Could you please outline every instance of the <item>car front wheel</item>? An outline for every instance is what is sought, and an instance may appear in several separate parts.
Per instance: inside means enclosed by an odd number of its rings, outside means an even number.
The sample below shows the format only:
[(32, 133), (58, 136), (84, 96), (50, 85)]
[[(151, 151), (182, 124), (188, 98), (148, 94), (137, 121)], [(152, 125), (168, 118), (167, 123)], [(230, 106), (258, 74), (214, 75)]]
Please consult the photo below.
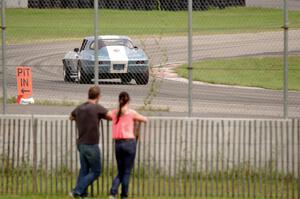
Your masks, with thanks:
[(63, 71), (64, 81), (67, 82), (73, 82), (74, 80), (74, 79), (70, 77), (70, 71), (68, 69), (64, 69)]
[(92, 78), (93, 78), (92, 76), (85, 73), (83, 69), (82, 71), (82, 67), (78, 67), (78, 73), (77, 71), (78, 78), (78, 82), (81, 84), (91, 84), (92, 82)]

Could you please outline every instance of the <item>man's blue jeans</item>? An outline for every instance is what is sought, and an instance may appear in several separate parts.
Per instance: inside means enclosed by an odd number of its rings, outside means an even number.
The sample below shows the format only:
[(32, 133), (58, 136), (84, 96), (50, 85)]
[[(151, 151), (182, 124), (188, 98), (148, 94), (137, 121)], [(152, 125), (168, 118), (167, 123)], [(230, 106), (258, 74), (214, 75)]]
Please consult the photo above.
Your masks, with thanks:
[(80, 155), (80, 164), (81, 166), (78, 178), (77, 179), (77, 184), (74, 190), (73, 189), (73, 193), (81, 196), (85, 194), (89, 185), (90, 185), (100, 176), (101, 172), (101, 157), (100, 150), (98, 145), (88, 145), (80, 144), (76, 146), (78, 150)]
[(115, 178), (112, 184), (112, 187), (110, 191), (110, 194), (114, 196), (117, 194), (119, 185), (122, 184), (122, 188), (121, 197), (124, 198), (128, 197), (129, 184), (130, 174), (133, 167), (136, 153), (136, 146), (137, 144), (135, 140), (116, 140), (115, 147), (116, 157), (118, 170), (118, 174)]

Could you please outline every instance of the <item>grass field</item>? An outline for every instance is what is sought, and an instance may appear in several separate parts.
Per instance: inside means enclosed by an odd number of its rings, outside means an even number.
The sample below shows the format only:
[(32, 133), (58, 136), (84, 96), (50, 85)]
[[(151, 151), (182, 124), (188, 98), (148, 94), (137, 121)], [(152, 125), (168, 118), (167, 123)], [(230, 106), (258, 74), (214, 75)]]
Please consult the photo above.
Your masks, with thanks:
[[(8, 43), (12, 43), (31, 42), (44, 40), (59, 39), (81, 38), (85, 36), (93, 34), (93, 9), (7, 9), (6, 15), (7, 21), (7, 35)], [(187, 12), (179, 11), (180, 12), (162, 11), (139, 11), (117, 10), (100, 10), (99, 22), (100, 26), (100, 34), (140, 35), (182, 35), (187, 33)], [(283, 19), (283, 15), (282, 10), (278, 9), (246, 8), (228, 8), (222, 10), (218, 9), (214, 9), (207, 11), (198, 11), (193, 13), (193, 26), (194, 34), (209, 34), (232, 33), (266, 31), (281, 30)], [(290, 22), (289, 24), (291, 28), (300, 28), (300, 11), (290, 11)]]
[[(253, 168), (246, 163), (227, 171), (221, 172), (211, 171), (213, 172), (206, 171), (191, 173), (183, 170), (174, 176), (160, 170), (155, 170), (142, 166), (139, 172), (135, 169), (131, 176), (129, 193), (131, 197), (133, 193), (135, 198), (146, 199), (152, 199), (159, 198), (163, 199), (172, 198), (176, 198), (180, 199), (187, 198), (206, 198), (210, 199), (227, 198), (255, 198), (270, 198), (276, 196), (281, 196), (284, 198), (289, 198), (286, 196), (293, 196), (292, 198), (299, 196), (298, 189), (298, 179), (293, 177), (293, 173), (287, 174), (275, 171), (271, 164), (261, 169), (257, 169)], [(35, 172), (33, 167), (25, 163), (15, 168), (11, 167), (12, 162), (8, 159), (2, 158), (5, 166), (0, 173), (0, 199), (7, 199), (30, 198), (36, 199), (43, 198), (69, 198), (65, 195), (75, 186), (76, 180), (77, 172), (69, 169), (65, 166), (61, 166), (60, 168), (46, 171), (45, 166), (39, 165)], [(116, 175), (116, 167), (103, 167), (103, 174), (97, 181), (93, 183), (93, 189), (89, 188), (89, 192), (99, 196), (96, 198), (106, 198), (114, 176)]]
[[(290, 175), (284, 175), (279, 173), (259, 172), (255, 172), (246, 168), (239, 168), (232, 173), (223, 172), (202, 174), (201, 176), (189, 175), (185, 177), (181, 174), (175, 178), (171, 177), (166, 177), (161, 173), (154, 177), (153, 175), (145, 177), (141, 174), (139, 182), (135, 172), (131, 177), (130, 196), (134, 193), (135, 198), (146, 199), (152, 199), (159, 198), (163, 199), (172, 198), (176, 198), (180, 199), (187, 198), (193, 198), (197, 199), (204, 198), (212, 199), (225, 198), (237, 198), (254, 197), (258, 199), (269, 198), (276, 196), (283, 196), (284, 198), (289, 195), (297, 197), (299, 193), (297, 192), (298, 184), (298, 179), (294, 178)], [(69, 198), (65, 195), (74, 187), (76, 180), (76, 174), (66, 170), (59, 170), (52, 173), (47, 172), (47, 176), (45, 171), (36, 173), (35, 181), (32, 177), (32, 171), (24, 168), (21, 170), (9, 170), (9, 174), (7, 173), (2, 174), (0, 178), (2, 184), (0, 184), (0, 199), (7, 199), (30, 198), (36, 199), (43, 198)], [(93, 184), (93, 193), (100, 196), (96, 198), (107, 198), (108, 191), (111, 184), (112, 176), (104, 174), (99, 180)], [(137, 196), (140, 192), (140, 197)], [(36, 191), (32, 189), (35, 187)]]
[[(249, 58), (238, 58), (232, 59), (212, 60), (197, 62), (193, 64), (193, 80), (217, 84), (236, 85), (265, 88), (278, 90), (283, 88), (283, 61), (282, 57), (253, 57)], [(300, 56), (290, 56), (289, 59), (289, 90), (300, 90)], [(177, 68), (176, 71), (179, 75), (186, 78), (188, 77), (188, 73), (186, 65)]]
[[(22, 198), (29, 199), (57, 199), (55, 198), (64, 199), (70, 199), (70, 197), (66, 196), (61, 196), (57, 195), (51, 196), (37, 195), (19, 196), (15, 196), (11, 195), (13, 196), (1, 196), (1, 199), (24, 199)], [(169, 199), (173, 198), (180, 199), (185, 199), (188, 197), (134, 197), (137, 199)], [(227, 197), (197, 197), (199, 198), (193, 197), (189, 197), (187, 198), (200, 199), (204, 198), (207, 199), (224, 199)], [(94, 197), (97, 198), (108, 198), (107, 196), (103, 196), (101, 197)], [(263, 197), (256, 197), (256, 199), (263, 199)], [(242, 198), (235, 197), (235, 199), (240, 199)]]

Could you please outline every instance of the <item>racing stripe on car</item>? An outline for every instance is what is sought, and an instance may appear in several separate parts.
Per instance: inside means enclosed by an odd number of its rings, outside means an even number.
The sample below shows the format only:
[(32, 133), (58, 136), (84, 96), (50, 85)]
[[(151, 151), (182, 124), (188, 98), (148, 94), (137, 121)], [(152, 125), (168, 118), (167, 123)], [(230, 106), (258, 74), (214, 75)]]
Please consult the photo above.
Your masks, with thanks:
[(128, 62), (128, 58), (125, 47), (123, 46), (107, 46), (107, 49), (109, 57), (112, 62), (117, 61), (119, 61)]
[(126, 48), (123, 46), (109, 46), (105, 47), (107, 48), (108, 55), (111, 62), (111, 66), (110, 71), (112, 73), (127, 73), (128, 69), (128, 62), (129, 60), (127, 55)]

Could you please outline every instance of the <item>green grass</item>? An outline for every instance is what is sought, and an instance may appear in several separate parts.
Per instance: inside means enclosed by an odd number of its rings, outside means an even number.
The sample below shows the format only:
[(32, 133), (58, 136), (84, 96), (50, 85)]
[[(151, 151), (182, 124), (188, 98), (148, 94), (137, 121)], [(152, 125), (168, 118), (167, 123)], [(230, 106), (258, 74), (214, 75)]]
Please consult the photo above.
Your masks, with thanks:
[[(268, 197), (281, 196), (286, 197), (287, 195), (297, 197), (300, 193), (297, 193), (298, 184), (299, 180), (290, 173), (286, 174), (276, 171), (271, 161), (259, 169), (252, 167), (247, 163), (243, 163), (227, 171), (221, 172), (204, 170), (190, 171), (183, 168), (179, 167), (175, 176), (168, 172), (149, 165), (140, 165), (140, 167), (136, 167), (132, 173), (130, 183), (130, 196), (134, 193), (135, 198), (145, 199), (166, 198), (210, 198), (229, 198), (233, 195), (237, 198), (254, 197), (254, 192), (257, 199)], [(12, 159), (8, 159), (6, 155), (0, 155), (2, 169), (0, 172), (0, 199), (29, 198), (67, 198), (67, 193), (75, 186), (78, 168), (74, 168), (75, 164), (66, 166), (62, 165), (57, 165), (57, 169), (50, 169), (44, 164), (38, 164), (36, 169), (25, 161), (14, 167)], [(117, 172), (116, 164), (114, 167), (110, 167), (104, 166), (102, 174), (98, 181), (93, 183), (93, 194), (101, 198), (106, 197), (113, 179)], [(168, 197), (173, 195), (174, 193), (176, 197)], [(91, 193), (91, 186), (88, 191)], [(139, 189), (140, 197), (137, 194)], [(140, 168), (139, 173), (137, 168)]]
[[(77, 106), (83, 102), (70, 101), (66, 100), (35, 100), (34, 104), (36, 105), (51, 106)], [(7, 98), (7, 103), (10, 104), (16, 104), (17, 102), (17, 98), (14, 96)], [(3, 97), (0, 97), (0, 103), (3, 103)]]
[[(193, 63), (193, 80), (211, 83), (215, 84), (238, 85), (243, 86), (258, 87), (278, 90), (283, 88), (283, 59), (280, 57), (252, 57), (248, 58), (236, 58), (232, 59), (212, 60), (197, 62)], [(300, 56), (290, 56), (289, 59), (289, 90), (300, 90)], [(187, 78), (188, 76), (188, 71), (186, 65), (184, 65), (177, 68), (176, 71), (180, 76)]]
[[(42, 41), (55, 39), (64, 40), (62, 39), (80, 38), (93, 34), (93, 9), (7, 9), (7, 35), (8, 43), (16, 43)], [(141, 11), (119, 10), (100, 10), (100, 34), (112, 34), (149, 36), (150, 35), (185, 35), (187, 32), (187, 12), (183, 11), (174, 12), (168, 11)], [(195, 11), (193, 14), (193, 28), (194, 34), (209, 34), (232, 33), (249, 32), (266, 31), (281, 30), (283, 19), (283, 14), (281, 9), (273, 9), (251, 8), (239, 7), (241, 8), (214, 9), (206, 11)], [(300, 11), (289, 11), (290, 28), (300, 28)]]
[[(253, 196), (255, 191), (257, 199), (272, 196), (279, 195), (287, 196), (287, 193), (297, 195), (298, 179), (278, 173), (269, 174), (265, 172), (254, 173), (241, 168), (232, 176), (226, 172), (222, 172), (203, 175), (189, 175), (185, 178), (182, 173), (175, 178), (166, 176), (161, 172), (154, 177), (153, 171), (148, 177), (149, 172), (145, 172), (145, 177), (141, 173), (140, 185), (139, 183), (141, 198), (137, 196), (137, 173), (134, 173), (131, 178), (130, 193), (135, 193), (135, 198), (147, 199), (162, 198), (175, 198), (173, 197), (168, 197), (169, 193), (176, 193), (176, 198), (183, 198), (185, 190), (188, 198), (221, 198), (222, 194), (225, 198), (234, 194), (236, 198), (242, 198), (249, 195)], [(51, 172), (47, 172), (38, 170), (36, 174), (36, 185), (37, 192), (33, 191), (32, 167), (23, 167), (19, 170), (5, 170), (2, 181), (4, 186), (0, 186), (0, 199), (27, 198), (68, 198), (64, 195), (75, 185), (77, 175), (65, 168)], [(104, 197), (108, 191), (112, 178), (117, 172), (107, 174), (106, 168), (103, 175), (99, 180), (99, 188), (97, 188), (97, 183), (94, 183), (94, 194)], [(197, 189), (197, 197), (192, 197), (195, 193)], [(21, 194), (22, 186), (25, 194)], [(49, 194), (40, 194), (46, 192)], [(99, 189), (99, 194), (96, 193)], [(56, 187), (56, 182), (58, 183)], [(197, 178), (197, 187), (196, 185)]]
[[(22, 198), (29, 199), (54, 199), (58, 198), (63, 199), (69, 199), (71, 198), (67, 196), (55, 195), (51, 196), (43, 195), (26, 195), (20, 196), (10, 195), (7, 195), (1, 196), (1, 199), (24, 199)], [(133, 198), (144, 199), (170, 199), (174, 198), (179, 199), (185, 199), (188, 197), (135, 197)], [(200, 199), (221, 199), (221, 198), (225, 199), (227, 197), (189, 197), (187, 198)], [(263, 197), (256, 197), (256, 199), (263, 199)], [(108, 198), (107, 196), (103, 196), (99, 198)], [(237, 197), (234, 198), (237, 199), (242, 199), (242, 196), (241, 198)], [(98, 198), (100, 197), (96, 197), (94, 198)]]
[[(8, 105), (9, 104), (13, 104), (17, 103), (17, 98), (13, 96), (14, 97), (8, 97), (7, 100)], [(3, 97), (0, 97), (0, 103), (3, 103)]]

